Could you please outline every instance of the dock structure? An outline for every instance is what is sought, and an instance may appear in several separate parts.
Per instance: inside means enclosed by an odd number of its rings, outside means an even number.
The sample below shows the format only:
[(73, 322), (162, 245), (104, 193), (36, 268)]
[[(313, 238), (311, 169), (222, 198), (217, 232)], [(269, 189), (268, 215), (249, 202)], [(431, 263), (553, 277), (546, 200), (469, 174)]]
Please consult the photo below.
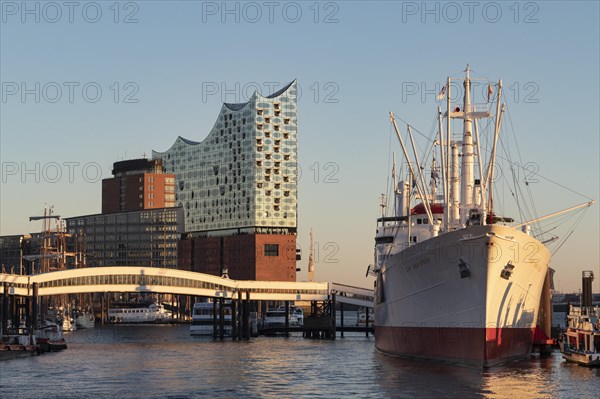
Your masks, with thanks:
[[(374, 290), (337, 283), (331, 283), (330, 290), (333, 297), (340, 305), (340, 327), (335, 329), (340, 332), (341, 337), (344, 337), (344, 331), (364, 331), (366, 336), (368, 337), (369, 333), (373, 334), (374, 330), (373, 326), (369, 326), (369, 311), (372, 309), (374, 301)], [(364, 307), (366, 314), (365, 326), (347, 327), (344, 324), (344, 304), (354, 305)]]

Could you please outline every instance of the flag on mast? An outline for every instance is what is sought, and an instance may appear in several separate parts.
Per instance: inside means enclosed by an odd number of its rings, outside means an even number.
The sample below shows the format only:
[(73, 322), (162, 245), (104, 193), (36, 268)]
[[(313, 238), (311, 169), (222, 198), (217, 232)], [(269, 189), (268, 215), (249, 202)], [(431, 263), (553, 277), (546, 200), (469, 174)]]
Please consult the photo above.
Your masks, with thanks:
[(488, 85), (487, 101), (489, 104), (491, 96), (493, 92), (492, 86), (490, 82)]
[(446, 85), (444, 85), (439, 93), (437, 97), (438, 100), (442, 100), (445, 96), (446, 92)]

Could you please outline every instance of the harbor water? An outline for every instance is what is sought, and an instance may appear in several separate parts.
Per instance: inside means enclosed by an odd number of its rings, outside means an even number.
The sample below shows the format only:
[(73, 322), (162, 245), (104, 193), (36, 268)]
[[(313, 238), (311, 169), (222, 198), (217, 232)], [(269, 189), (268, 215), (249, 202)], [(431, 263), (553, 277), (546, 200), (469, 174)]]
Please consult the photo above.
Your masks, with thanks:
[(386, 356), (376, 351), (373, 338), (357, 333), (345, 333), (345, 337), (334, 340), (308, 340), (299, 336), (283, 337), (257, 337), (248, 341), (214, 340), (210, 338), (190, 337), (188, 325), (113, 325), (66, 333), (68, 350), (33, 357), (1, 362), (0, 390), (2, 399), (21, 398), (263, 398), (427, 398), (439, 397), (460, 398), (598, 398), (600, 391), (600, 369), (591, 369), (565, 363), (558, 352), (546, 358), (535, 357), (486, 370), (426, 361), (416, 361)]

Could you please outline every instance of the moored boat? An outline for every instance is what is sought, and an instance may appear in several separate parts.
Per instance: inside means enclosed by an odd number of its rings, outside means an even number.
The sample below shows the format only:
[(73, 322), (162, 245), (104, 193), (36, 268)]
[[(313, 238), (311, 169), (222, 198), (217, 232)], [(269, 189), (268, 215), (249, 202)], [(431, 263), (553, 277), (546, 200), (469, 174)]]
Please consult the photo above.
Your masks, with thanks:
[(62, 322), (58, 323), (54, 320), (50, 319), (44, 319), (39, 328), (35, 330), (36, 340), (42, 352), (52, 352), (67, 349), (67, 344), (63, 337)]
[(95, 327), (95, 318), (93, 314), (86, 311), (82, 311), (77, 314), (77, 315), (75, 319), (75, 323), (77, 328), (80, 329), (90, 329)]
[[(215, 310), (213, 302), (196, 302), (193, 306), (192, 321), (190, 328), (190, 335), (214, 335), (214, 326), (217, 325), (217, 334), (220, 328), (221, 320), (220, 311), (217, 303), (216, 316), (216, 322), (214, 316)], [(224, 306), (223, 313), (223, 321), (224, 335), (230, 336), (232, 333), (232, 315), (230, 306)]]
[(566, 361), (576, 363), (585, 366), (592, 366), (596, 367), (600, 366), (600, 307), (578, 307), (572, 306), (567, 317), (567, 323), (566, 330), (559, 337), (559, 346), (563, 357)]
[(594, 276), (593, 271), (583, 271), (582, 276), (582, 285), (581, 306), (568, 306), (568, 311), (566, 319), (566, 329), (559, 336), (559, 346), (564, 359), (568, 362), (576, 363), (583, 366), (595, 367), (600, 366), (600, 306), (593, 306), (592, 283)]
[[(268, 309), (265, 314), (263, 321), (263, 329), (276, 328), (280, 328), (285, 327), (286, 317), (286, 311), (285, 307), (279, 307), (274, 309)], [(294, 310), (290, 309), (288, 313), (288, 325), (291, 327), (296, 327), (300, 325), (297, 314)], [(303, 312), (302, 314), (302, 320), (303, 318)]]
[(165, 323), (171, 321), (172, 317), (172, 312), (166, 310), (163, 304), (154, 302), (139, 303), (135, 302), (129, 303), (116, 303), (112, 305), (108, 312), (109, 322), (118, 323)]
[(370, 326), (372, 326), (374, 322), (374, 313), (369, 311), (367, 316), (367, 310), (366, 308), (362, 308), (357, 311), (357, 323), (356, 321), (357, 326), (366, 326), (367, 324), (367, 320)]
[[(533, 229), (539, 221), (591, 205), (593, 201), (542, 217), (532, 217), (522, 223), (501, 215), (494, 193), (496, 156), (504, 106), (501, 102), (502, 80), (496, 85), (495, 118), (489, 110), (491, 95), (495, 91), (489, 82), (488, 103), (472, 104), (470, 71), (467, 65), (463, 86), (463, 102), (457, 106), (451, 104), (450, 77), (439, 96), (447, 100), (447, 110), (444, 116), (438, 107), (438, 129), (431, 143), (433, 156), (419, 157), (411, 126), (407, 126), (407, 146), (391, 112), (391, 121), (402, 148), (406, 167), (406, 180), (397, 183), (394, 164), (394, 214), (381, 216), (378, 220), (375, 242), (375, 331), (376, 347), (379, 351), (393, 355), (455, 362), (482, 367), (488, 367), (528, 356), (532, 347), (542, 292), (548, 271), (551, 256), (546, 244), (554, 240), (539, 240), (543, 233)], [(492, 118), (488, 143), (489, 160), (483, 161), (477, 119)], [(457, 118), (462, 125), (462, 139), (458, 140), (452, 133), (451, 122)], [(424, 183), (426, 166), (432, 174), (428, 184)], [(520, 215), (528, 212), (518, 204)], [(448, 124), (444, 133), (443, 120)]]

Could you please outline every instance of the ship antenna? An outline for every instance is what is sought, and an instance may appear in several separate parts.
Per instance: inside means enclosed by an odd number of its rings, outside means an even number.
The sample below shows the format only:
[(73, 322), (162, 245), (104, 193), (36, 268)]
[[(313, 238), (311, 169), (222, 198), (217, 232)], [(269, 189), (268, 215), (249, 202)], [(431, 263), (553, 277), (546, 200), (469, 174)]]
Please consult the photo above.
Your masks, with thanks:
[(381, 196), (381, 200), (380, 204), (382, 215), (382, 219), (385, 215), (385, 210), (386, 206), (385, 199), (385, 194), (382, 193)]
[(397, 216), (397, 197), (398, 191), (397, 184), (396, 167), (395, 152), (393, 152), (392, 155), (393, 159), (392, 176), (393, 185), (394, 211), (394, 216)]

